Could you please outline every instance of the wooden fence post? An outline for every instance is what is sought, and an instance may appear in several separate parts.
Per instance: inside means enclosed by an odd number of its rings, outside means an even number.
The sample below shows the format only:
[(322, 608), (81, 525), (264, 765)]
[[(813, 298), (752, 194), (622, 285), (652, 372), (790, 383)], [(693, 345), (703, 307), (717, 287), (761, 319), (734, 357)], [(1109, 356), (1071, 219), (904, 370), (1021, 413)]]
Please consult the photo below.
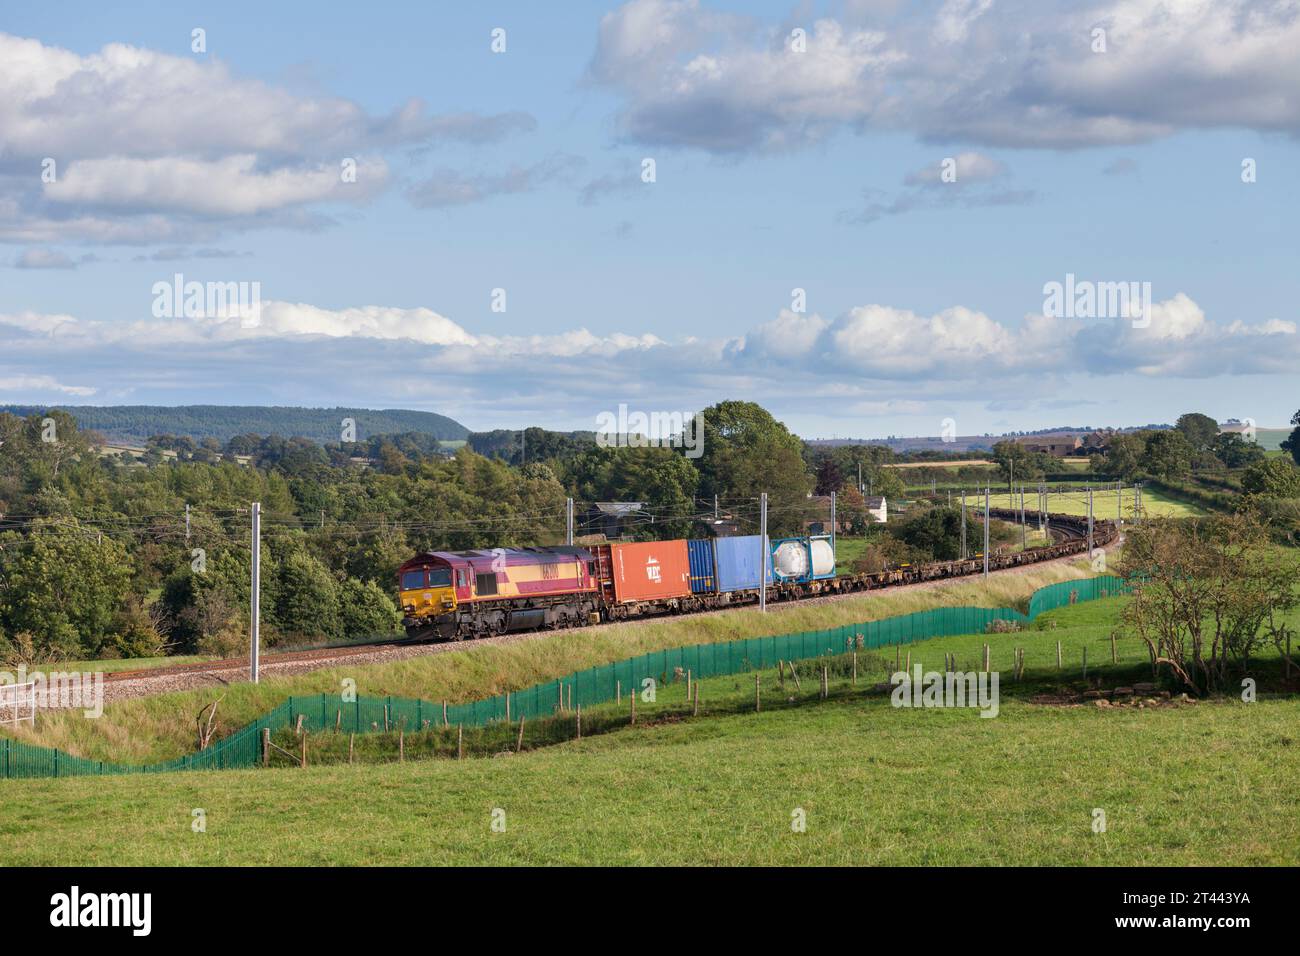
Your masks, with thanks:
[(777, 665), (779, 688), (781, 693), (784, 695), (785, 691), (784, 663), (781, 659), (778, 659)]
[(299, 713), (296, 723), (295, 732), (296, 736), (301, 736), (303, 732), (303, 727), (304, 715)]
[(384, 714), (384, 729), (386, 733), (390, 730), (389, 709), (388, 704), (385, 704), (383, 712)]
[(689, 702), (691, 698), (692, 686), (692, 673), (690, 669), (687, 669), (686, 674), (686, 698)]
[(852, 654), (852, 685), (856, 686), (857, 682), (858, 670), (857, 663), (858, 665), (858, 658), (855, 650)]
[(637, 695), (634, 688), (629, 695), (630, 700), (631, 720), (631, 724), (635, 726), (636, 720), (636, 699)]
[(262, 733), (262, 763), (263, 767), (269, 766), (270, 746), (270, 737), (271, 733), (269, 728), (263, 728)]
[(354, 759), (354, 750), (355, 732), (351, 732), (349, 741), (348, 760), (349, 764), (353, 763)]
[(443, 726), (445, 727), (449, 726), (448, 721), (448, 707), (446, 699), (442, 700), (442, 712)]
[(336, 717), (335, 734), (339, 734), (341, 727), (341, 708), (336, 710)]
[(516, 747), (516, 753), (521, 753), (523, 740), (525, 723), (525, 719), (524, 715), (520, 715), (519, 728)]
[(575, 710), (576, 722), (576, 739), (581, 742), (582, 736), (581, 711), (580, 703)]
[(457, 760), (463, 759), (463, 724), (458, 724)]
[(399, 762), (404, 762), (404, 727), (399, 728)]
[(303, 734), (301, 738), (301, 767), (305, 769), (307, 766), (307, 735)]
[(1056, 643), (1056, 658), (1058, 671), (1062, 669), (1062, 647), (1061, 642), (1059, 639)]
[(510, 701), (511, 695), (509, 691), (506, 691), (504, 696), (505, 698), (505, 719), (507, 723), (512, 722), (511, 711), (511, 705)]
[(793, 661), (788, 662), (791, 675), (795, 682), (797, 693), (801, 693), (801, 683), (794, 665)]
[(761, 710), (761, 676), (757, 671), (755, 674), (755, 707), (757, 713)]
[(823, 665), (822, 672), (822, 682), (821, 693), (822, 699), (828, 699), (829, 694), (828, 679), (828, 667)]
[(1112, 656), (1112, 664), (1118, 664), (1117, 653), (1116, 634), (1112, 630), (1110, 637)]
[(616, 680), (616, 704), (621, 706), (621, 681)]
[(698, 716), (699, 712), (699, 685), (697, 681), (694, 687), (694, 708), (693, 712), (694, 716)]

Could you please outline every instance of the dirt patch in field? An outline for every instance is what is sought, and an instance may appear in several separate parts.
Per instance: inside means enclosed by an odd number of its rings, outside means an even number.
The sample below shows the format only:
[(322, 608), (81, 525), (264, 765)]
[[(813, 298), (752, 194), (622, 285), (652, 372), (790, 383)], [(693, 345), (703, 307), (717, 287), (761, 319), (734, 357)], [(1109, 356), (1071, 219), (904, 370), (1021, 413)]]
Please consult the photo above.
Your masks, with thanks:
[(1166, 690), (1157, 690), (1150, 684), (1137, 684), (1130, 686), (1126, 685), (1108, 689), (1093, 689), (1081, 693), (1065, 692), (1035, 694), (1030, 699), (1031, 703), (1046, 706), (1071, 707), (1088, 706), (1100, 709), (1142, 709), (1196, 704), (1199, 700), (1185, 693), (1175, 695)]

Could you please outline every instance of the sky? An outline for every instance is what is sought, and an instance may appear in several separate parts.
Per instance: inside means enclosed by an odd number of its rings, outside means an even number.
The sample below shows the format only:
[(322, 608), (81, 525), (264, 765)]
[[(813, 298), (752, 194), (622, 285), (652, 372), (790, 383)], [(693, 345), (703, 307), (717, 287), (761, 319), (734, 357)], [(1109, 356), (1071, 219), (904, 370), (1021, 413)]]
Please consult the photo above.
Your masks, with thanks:
[[(171, 1), (114, 10), (95, 2), (0, 7), (0, 404), (263, 404), (430, 409), (473, 427), (593, 429), (604, 411), (690, 412), (724, 399), (756, 400), (806, 438), (956, 434), (1169, 422), (1186, 410), (1280, 427), (1300, 408), (1296, 213), (1300, 210), (1300, 1), (1189, 0), (729, 3), (704, 0), (538, 3), (200, 4)], [(1050, 303), (1052, 285), (1111, 290), (1064, 312)]]

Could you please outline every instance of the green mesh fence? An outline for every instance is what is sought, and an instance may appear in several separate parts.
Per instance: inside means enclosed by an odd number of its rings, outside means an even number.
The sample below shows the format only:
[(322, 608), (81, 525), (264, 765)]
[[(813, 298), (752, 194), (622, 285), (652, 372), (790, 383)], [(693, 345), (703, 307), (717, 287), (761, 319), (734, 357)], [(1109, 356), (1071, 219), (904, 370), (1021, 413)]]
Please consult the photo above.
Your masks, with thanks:
[(125, 765), (92, 760), (6, 738), (0, 741), (0, 766), (6, 779), (167, 772), (186, 770), (248, 768), (260, 764), (262, 731), (296, 727), (300, 716), (305, 729), (313, 731), (340, 729), (362, 734), (399, 727), (413, 730), (446, 725), (482, 726), (497, 720), (551, 717), (560, 706), (592, 706), (641, 689), (648, 678), (660, 685), (681, 679), (688, 669), (696, 679), (721, 676), (774, 666), (778, 660), (795, 661), (861, 649), (879, 649), (930, 638), (984, 632), (992, 620), (1028, 621), (1049, 609), (1130, 592), (1121, 578), (1106, 576), (1048, 585), (1036, 591), (1030, 599), (1028, 616), (1014, 609), (965, 607), (937, 608), (879, 620), (805, 632), (667, 649), (578, 672), (522, 690), (462, 704), (443, 705), (417, 699), (394, 697), (362, 697), (344, 702), (337, 694), (292, 697), (255, 721), (201, 751), (152, 765)]

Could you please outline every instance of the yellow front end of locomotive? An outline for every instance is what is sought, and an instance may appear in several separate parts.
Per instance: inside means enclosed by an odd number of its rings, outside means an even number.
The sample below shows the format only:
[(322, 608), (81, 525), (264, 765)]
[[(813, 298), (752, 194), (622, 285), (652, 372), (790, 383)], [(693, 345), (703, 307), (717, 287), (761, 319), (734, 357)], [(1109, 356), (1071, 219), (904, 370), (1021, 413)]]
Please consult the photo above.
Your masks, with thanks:
[(457, 604), (455, 592), (451, 584), (450, 572), (445, 569), (412, 569), (403, 573), (399, 597), (404, 616), (408, 619), (422, 619), (435, 617), (455, 611)]

